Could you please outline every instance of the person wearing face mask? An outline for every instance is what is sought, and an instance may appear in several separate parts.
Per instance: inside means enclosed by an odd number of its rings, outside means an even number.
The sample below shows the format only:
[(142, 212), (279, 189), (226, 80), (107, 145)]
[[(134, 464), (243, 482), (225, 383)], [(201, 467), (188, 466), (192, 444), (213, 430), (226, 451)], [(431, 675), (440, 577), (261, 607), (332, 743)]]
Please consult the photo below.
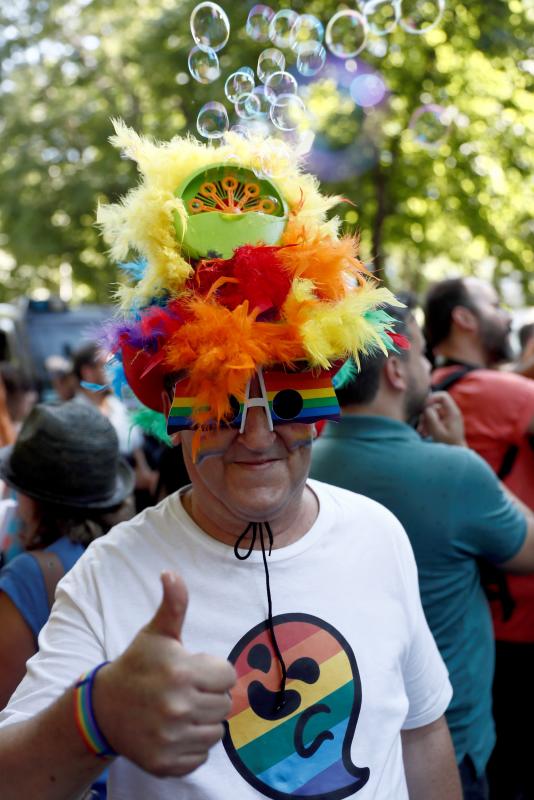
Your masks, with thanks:
[(402, 526), (380, 505), (308, 478), (314, 421), (339, 417), (332, 377), (346, 357), (395, 348), (394, 321), (380, 306), (396, 302), (389, 291), (378, 287), (358, 260), (355, 240), (337, 236), (337, 224), (325, 214), (339, 199), (322, 197), (314, 178), (301, 172), (293, 152), (276, 141), (245, 139), (234, 133), (218, 148), (178, 138), (155, 145), (119, 124), (114, 142), (138, 161), (142, 182), (120, 204), (100, 209), (99, 218), (114, 255), (122, 261), (134, 250), (142, 257), (125, 268), (134, 281), (121, 286), (122, 314), (107, 331), (107, 343), (134, 394), (143, 404), (144, 422), (181, 446), (191, 483), (96, 542), (59, 585), (56, 604), (27, 675), (0, 718), (0, 771), (11, 776), (3, 800), (28, 796), (64, 798), (81, 793), (105, 760), (109, 761), (109, 796), (115, 799), (220, 798), (360, 797), (377, 800), (459, 800), (461, 790), (444, 713), (452, 696), (447, 672), (423, 616), (412, 552)]

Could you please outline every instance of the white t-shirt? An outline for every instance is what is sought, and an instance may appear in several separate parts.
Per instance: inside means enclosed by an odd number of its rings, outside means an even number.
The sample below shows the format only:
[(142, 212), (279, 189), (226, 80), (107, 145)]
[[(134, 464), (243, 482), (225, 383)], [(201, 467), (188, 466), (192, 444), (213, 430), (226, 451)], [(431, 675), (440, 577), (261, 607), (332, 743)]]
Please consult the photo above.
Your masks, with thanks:
[(425, 726), (444, 714), (452, 695), (447, 673), (424, 618), (420, 602), (415, 563), (409, 542), (399, 522), (383, 507), (367, 498), (311, 480), (321, 508), (311, 531), (295, 543), (273, 551), (268, 559), (276, 636), (288, 670), (287, 695), (281, 718), (275, 718), (271, 693), (279, 688), (279, 670), (266, 628), (267, 598), (261, 551), (253, 551), (248, 561), (237, 561), (232, 548), (208, 536), (190, 520), (177, 493), (96, 541), (60, 583), (51, 619), (39, 638), (40, 651), (29, 663), (27, 675), (0, 718), (3, 725), (29, 717), (48, 705), (85, 670), (121, 654), (142, 626), (151, 619), (161, 600), (160, 572), (170, 569), (180, 572), (190, 592), (182, 642), (191, 652), (208, 652), (235, 662), (239, 677), (225, 740), (212, 749), (207, 763), (185, 778), (156, 779), (120, 757), (110, 767), (109, 795), (110, 800), (203, 800), (304, 797), (327, 800), (354, 796), (361, 800), (408, 800), (402, 761), (400, 730)]

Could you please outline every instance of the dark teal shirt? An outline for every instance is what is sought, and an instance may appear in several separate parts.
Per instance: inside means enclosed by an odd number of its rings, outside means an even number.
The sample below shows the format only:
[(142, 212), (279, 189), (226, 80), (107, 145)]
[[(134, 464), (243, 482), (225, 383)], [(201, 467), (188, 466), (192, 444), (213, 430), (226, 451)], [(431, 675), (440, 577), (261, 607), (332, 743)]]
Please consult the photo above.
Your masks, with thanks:
[(482, 556), (497, 564), (513, 557), (523, 544), (526, 534), (526, 520), (505, 495), (493, 472), (480, 457), (469, 449), (425, 441), (408, 425), (385, 417), (356, 415), (343, 417), (339, 423), (329, 423), (314, 445), (311, 477), (357, 492), (380, 502), (394, 513), (405, 528), (413, 548), (418, 568), (421, 597), (428, 623), (448, 669), (454, 693), (447, 716), (459, 763), (467, 754), (472, 758), (479, 774), (483, 773), (495, 741), (494, 726), (491, 711), (491, 689), (494, 667), (494, 643), (490, 612), (480, 581), (476, 558)]

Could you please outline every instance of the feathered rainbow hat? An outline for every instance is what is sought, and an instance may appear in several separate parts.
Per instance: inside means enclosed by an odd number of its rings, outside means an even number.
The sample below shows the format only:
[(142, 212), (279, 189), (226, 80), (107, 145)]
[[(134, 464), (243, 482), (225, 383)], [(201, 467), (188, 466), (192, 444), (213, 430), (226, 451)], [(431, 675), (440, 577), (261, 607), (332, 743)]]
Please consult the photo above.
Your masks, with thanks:
[(229, 132), (222, 145), (202, 144), (192, 138), (173, 138), (169, 143), (154, 143), (117, 121), (111, 142), (137, 163), (142, 181), (119, 203), (99, 207), (98, 218), (113, 257), (120, 261), (128, 278), (117, 290), (121, 317), (113, 323), (107, 338), (132, 390), (143, 405), (167, 419), (167, 432), (192, 427), (199, 432), (214, 425), (239, 424), (251, 379), (258, 374), (274, 422), (302, 421), (336, 416), (339, 411), (330, 379), (347, 358), (358, 364), (359, 354), (395, 349), (394, 321), (380, 308), (385, 304), (399, 304), (388, 290), (380, 286), (358, 259), (358, 241), (338, 234), (339, 219), (327, 219), (327, 212), (343, 198), (322, 196), (315, 178), (301, 170), (294, 152), (280, 140), (247, 138)]

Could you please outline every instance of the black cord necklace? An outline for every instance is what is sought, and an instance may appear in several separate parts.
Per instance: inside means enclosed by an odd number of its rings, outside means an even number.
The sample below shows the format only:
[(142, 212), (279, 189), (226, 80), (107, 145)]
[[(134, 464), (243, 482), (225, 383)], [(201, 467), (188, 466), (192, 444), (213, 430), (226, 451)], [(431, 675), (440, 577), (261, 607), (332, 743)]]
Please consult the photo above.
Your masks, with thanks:
[[(269, 522), (260, 523), (250, 522), (237, 540), (234, 546), (234, 553), (237, 559), (244, 561), (249, 558), (255, 546), (259, 534), (263, 562), (265, 574), (267, 598), (268, 604), (268, 614), (267, 623), (273, 648), (281, 670), (281, 679), (280, 688), (276, 694), (275, 712), (281, 709), (284, 704), (285, 692), (287, 676), (287, 671), (285, 663), (276, 638), (273, 622), (271, 589), (264, 535), (264, 527), (267, 533), (269, 544), (268, 556), (271, 555), (274, 538)], [(252, 528), (251, 540), (247, 551), (243, 554), (240, 553), (239, 548)]]

